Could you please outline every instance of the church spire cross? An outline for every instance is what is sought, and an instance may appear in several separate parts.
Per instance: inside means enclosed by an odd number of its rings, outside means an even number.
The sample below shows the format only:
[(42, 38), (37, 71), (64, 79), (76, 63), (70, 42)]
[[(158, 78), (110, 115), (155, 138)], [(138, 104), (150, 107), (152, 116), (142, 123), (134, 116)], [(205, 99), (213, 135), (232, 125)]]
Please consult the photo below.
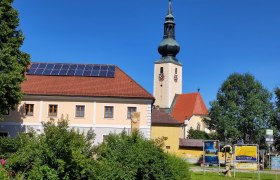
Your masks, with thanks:
[(169, 0), (168, 14), (168, 15), (171, 14), (172, 16), (172, 0)]

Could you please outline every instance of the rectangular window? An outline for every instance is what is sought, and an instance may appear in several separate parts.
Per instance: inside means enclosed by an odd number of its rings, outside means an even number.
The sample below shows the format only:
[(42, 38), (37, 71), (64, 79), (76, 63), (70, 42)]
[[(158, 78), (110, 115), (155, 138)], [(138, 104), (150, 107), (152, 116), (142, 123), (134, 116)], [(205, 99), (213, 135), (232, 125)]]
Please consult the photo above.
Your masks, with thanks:
[(51, 116), (57, 116), (58, 105), (49, 105), (49, 111), (48, 115)]
[(166, 149), (170, 149), (170, 146), (166, 146)]
[(33, 116), (34, 110), (34, 104), (26, 104), (25, 107), (25, 115), (28, 116)]
[(75, 116), (78, 117), (84, 117), (85, 113), (85, 106), (83, 105), (76, 105), (76, 111)]
[(107, 140), (109, 135), (103, 135), (103, 142)]
[(160, 67), (160, 74), (161, 74), (165, 73), (163, 71), (163, 67)]
[(0, 137), (8, 137), (8, 133), (6, 132), (0, 132)]
[(135, 107), (128, 107), (127, 110), (127, 119), (131, 119), (131, 117), (132, 113), (137, 111), (137, 108)]
[(104, 111), (104, 117), (107, 118), (113, 118), (113, 113), (114, 107), (112, 106), (105, 106), (105, 111), (104, 109), (105, 113)]

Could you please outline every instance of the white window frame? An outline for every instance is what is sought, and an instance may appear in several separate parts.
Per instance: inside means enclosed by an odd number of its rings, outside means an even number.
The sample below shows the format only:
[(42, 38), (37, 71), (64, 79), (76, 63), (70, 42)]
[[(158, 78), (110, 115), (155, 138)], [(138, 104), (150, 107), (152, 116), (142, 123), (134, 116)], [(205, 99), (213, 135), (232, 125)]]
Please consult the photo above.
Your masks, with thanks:
[[(129, 111), (128, 110), (129, 110), (129, 108), (135, 108), (135, 111), (133, 111), (133, 112), (137, 112), (137, 110), (138, 109), (137, 106), (127, 106), (127, 118), (128, 120), (131, 120), (131, 114), (133, 113), (131, 111), (129, 116)], [(130, 117), (129, 117), (130, 116)]]
[[(80, 105), (79, 103), (79, 105), (75, 105), (75, 118), (84, 118), (85, 117), (85, 113), (86, 109), (85, 105)], [(78, 106), (81, 107), (83, 107), (83, 116), (77, 116), (77, 108)]]
[[(48, 104), (48, 112), (47, 110), (48, 114), (48, 117), (57, 117), (58, 115), (58, 104)], [(50, 111), (50, 106), (57, 106), (56, 111), (56, 115), (51, 115), (49, 109)]]
[[(114, 113), (115, 109), (113, 105), (105, 105), (104, 108), (104, 118), (107, 119), (113, 119), (114, 117)], [(111, 116), (110, 116), (109, 112), (107, 117), (106, 114), (106, 107), (111, 107), (112, 109), (111, 114), (113, 115)]]
[[(30, 103), (26, 103), (24, 106), (25, 111), (25, 115), (28, 116), (34, 116), (34, 114), (35, 104), (33, 103), (34, 104)], [(33, 105), (33, 109), (32, 114), (28, 114), (26, 113), (27, 107), (27, 105)]]

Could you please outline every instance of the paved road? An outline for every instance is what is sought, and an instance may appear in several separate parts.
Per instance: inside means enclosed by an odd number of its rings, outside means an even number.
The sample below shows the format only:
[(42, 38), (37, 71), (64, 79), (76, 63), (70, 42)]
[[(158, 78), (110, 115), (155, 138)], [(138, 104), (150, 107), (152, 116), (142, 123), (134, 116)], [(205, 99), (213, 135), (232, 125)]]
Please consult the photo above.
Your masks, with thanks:
[[(260, 173), (275, 174), (280, 174), (280, 171), (275, 171), (265, 170), (261, 170)], [(217, 172), (220, 170), (216, 167), (212, 167), (214, 168), (208, 167), (204, 169), (206, 170), (204, 171), (209, 172)], [(196, 172), (202, 172), (203, 170), (203, 168), (201, 167), (191, 167), (191, 169), (190, 167), (191, 171)], [(257, 174), (257, 171), (240, 170), (236, 170), (236, 172), (256, 172)], [(224, 169), (224, 167), (221, 167), (220, 169), (221, 173)], [(234, 172), (232, 168), (231, 172), (232, 170), (232, 174)]]

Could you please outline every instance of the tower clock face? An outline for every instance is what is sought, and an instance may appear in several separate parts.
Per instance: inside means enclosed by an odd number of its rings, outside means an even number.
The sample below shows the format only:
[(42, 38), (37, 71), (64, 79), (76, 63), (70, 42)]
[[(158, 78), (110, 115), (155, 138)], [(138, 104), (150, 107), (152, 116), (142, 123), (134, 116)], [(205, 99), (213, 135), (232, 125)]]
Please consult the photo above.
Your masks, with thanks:
[(163, 81), (164, 79), (164, 75), (165, 74), (161, 73), (159, 75), (159, 81)]

